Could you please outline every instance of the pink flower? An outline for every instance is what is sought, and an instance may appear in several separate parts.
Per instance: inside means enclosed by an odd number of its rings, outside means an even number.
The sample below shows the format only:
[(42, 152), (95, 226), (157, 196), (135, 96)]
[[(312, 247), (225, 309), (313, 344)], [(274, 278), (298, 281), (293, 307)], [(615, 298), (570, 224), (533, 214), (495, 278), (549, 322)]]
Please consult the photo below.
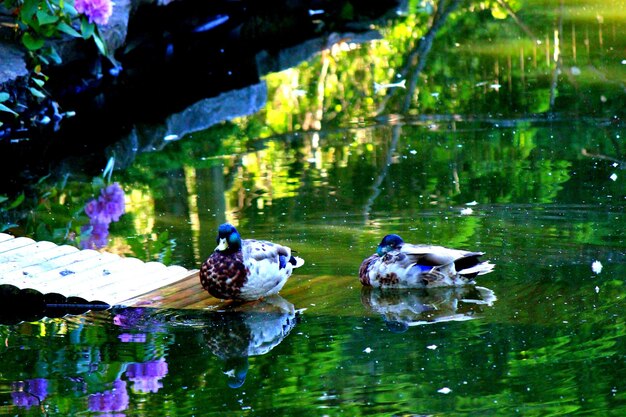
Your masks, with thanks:
[(113, 4), (111, 0), (76, 0), (74, 5), (77, 12), (86, 15), (88, 18), (90, 23), (94, 23), (100, 25), (106, 25), (112, 13)]

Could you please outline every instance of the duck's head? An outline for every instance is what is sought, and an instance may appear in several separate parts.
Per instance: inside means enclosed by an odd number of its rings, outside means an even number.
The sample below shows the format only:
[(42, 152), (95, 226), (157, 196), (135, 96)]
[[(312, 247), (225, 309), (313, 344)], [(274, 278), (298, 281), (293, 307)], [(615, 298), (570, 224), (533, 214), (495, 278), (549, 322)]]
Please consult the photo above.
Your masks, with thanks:
[(393, 250), (399, 249), (402, 245), (404, 243), (403, 239), (399, 236), (395, 234), (389, 234), (384, 237), (379, 245), (378, 245), (376, 253), (380, 256), (384, 256), (387, 253)]
[(226, 223), (219, 226), (218, 231), (218, 235), (216, 241), (218, 245), (214, 250), (227, 253), (232, 253), (237, 251), (241, 249), (242, 242), (241, 237), (239, 233), (235, 227), (228, 223)]

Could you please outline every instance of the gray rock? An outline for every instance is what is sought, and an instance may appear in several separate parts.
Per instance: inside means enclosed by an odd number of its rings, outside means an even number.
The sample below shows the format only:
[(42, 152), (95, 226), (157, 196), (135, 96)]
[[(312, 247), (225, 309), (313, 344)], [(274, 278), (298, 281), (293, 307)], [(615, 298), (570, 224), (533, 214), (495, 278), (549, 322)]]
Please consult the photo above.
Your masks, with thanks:
[(182, 111), (168, 116), (161, 125), (138, 125), (134, 127), (130, 134), (110, 147), (106, 151), (107, 158), (113, 156), (116, 160), (116, 167), (123, 168), (129, 166), (140, 153), (162, 150), (168, 143), (182, 138), (187, 134), (203, 130), (221, 122), (256, 113), (265, 106), (267, 99), (267, 85), (263, 80), (262, 82), (237, 90), (225, 92), (215, 97), (208, 98), (198, 101)]
[(17, 78), (27, 76), (28, 72), (24, 56), (24, 52), (16, 45), (4, 42), (0, 42), (0, 62), (2, 63), (0, 66), (0, 84), (4, 84), (8, 82), (16, 80)]

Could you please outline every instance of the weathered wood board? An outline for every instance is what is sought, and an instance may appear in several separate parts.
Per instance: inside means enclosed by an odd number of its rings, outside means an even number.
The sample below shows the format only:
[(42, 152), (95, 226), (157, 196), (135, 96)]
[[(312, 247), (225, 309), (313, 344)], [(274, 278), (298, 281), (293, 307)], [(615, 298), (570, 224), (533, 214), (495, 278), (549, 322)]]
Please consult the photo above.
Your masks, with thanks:
[(31, 288), (44, 293), (59, 293), (67, 297), (74, 296), (90, 301), (97, 300), (113, 305), (132, 305), (134, 299), (180, 282), (187, 282), (190, 277), (189, 283), (195, 282), (195, 291), (205, 293), (200, 286), (196, 270), (188, 270), (180, 266), (166, 266), (157, 262), (143, 262), (134, 258), (125, 258), (114, 254), (92, 250), (81, 250), (67, 245), (59, 246), (50, 242), (39, 242), (23, 237), (16, 238), (8, 234), (0, 233), (0, 284), (10, 284), (22, 289)]

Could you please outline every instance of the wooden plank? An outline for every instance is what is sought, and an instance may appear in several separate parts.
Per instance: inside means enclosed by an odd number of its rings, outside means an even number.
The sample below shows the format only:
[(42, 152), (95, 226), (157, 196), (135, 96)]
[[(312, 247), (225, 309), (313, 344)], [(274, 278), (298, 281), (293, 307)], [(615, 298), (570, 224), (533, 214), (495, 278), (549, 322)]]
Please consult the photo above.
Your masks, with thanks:
[[(39, 251), (28, 256), (22, 256), (22, 252), (17, 252), (13, 255), (9, 255), (14, 251), (6, 252), (8, 259), (2, 261), (19, 263), (23, 267), (35, 265), (66, 254), (79, 251), (78, 249), (72, 246), (66, 245), (58, 246), (53, 243), (48, 248), (44, 247)], [(23, 249), (27, 251), (28, 246), (16, 250)]]
[(0, 253), (8, 251), (28, 245), (32, 245), (36, 243), (35, 241), (29, 238), (23, 237), (18, 238), (10, 239), (0, 242)]
[(14, 236), (4, 233), (0, 233), (0, 242), (2, 242), (6, 240), (13, 239), (14, 239)]
[(24, 267), (24, 274), (32, 278), (36, 278), (43, 274), (45, 274), (49, 271), (58, 269), (69, 268), (74, 264), (88, 259), (98, 257), (99, 252), (92, 250), (85, 250), (81, 251), (70, 246), (65, 253), (59, 256), (53, 257), (42, 262), (32, 265)]
[[(115, 263), (106, 269), (107, 275), (97, 282), (97, 285), (92, 285), (86, 289), (85, 295), (89, 297), (101, 299), (115, 295), (116, 300), (118, 298), (117, 294), (124, 291), (133, 286), (133, 281), (141, 277), (147, 277), (158, 276), (161, 272), (166, 270), (165, 266), (159, 263), (152, 262), (144, 263), (133, 258), (123, 258), (121, 262)], [(129, 263), (131, 259), (140, 263)], [(106, 302), (111, 302), (107, 298)]]
[[(117, 305), (130, 298), (137, 297), (155, 290), (155, 286), (149, 282), (140, 282), (129, 288), (125, 288), (124, 291), (109, 295), (110, 303)], [(168, 277), (168, 281), (172, 283), (187, 278), (189, 275), (189, 271), (181, 267), (169, 267), (161, 274)]]
[(68, 265), (64, 265), (37, 275), (33, 277), (31, 282), (37, 285), (35, 288), (42, 292), (58, 292), (66, 295), (72, 295), (81, 296), (81, 289), (87, 286), (96, 286), (97, 281), (92, 279), (90, 274), (93, 271), (99, 271), (98, 278), (103, 277), (102, 270), (108, 265), (122, 259), (118, 256), (113, 254), (96, 252), (97, 256), (90, 256), (77, 262), (74, 262)]
[(92, 258), (96, 258), (101, 254), (93, 250), (86, 250), (80, 251), (77, 249), (66, 254), (35, 265), (28, 266), (19, 270), (9, 272), (3, 275), (2, 279), (2, 283), (15, 285), (21, 288), (28, 287), (38, 289), (37, 285), (45, 286), (49, 282), (51, 282), (57, 279), (74, 273), (75, 265)]
[(91, 301), (95, 300), (99, 300), (111, 303), (107, 298), (111, 292), (110, 288), (117, 286), (122, 287), (134, 277), (139, 274), (152, 274), (155, 270), (160, 268), (148, 266), (143, 262), (135, 258), (120, 258), (115, 261), (102, 266), (97, 266), (79, 275), (80, 280), (74, 284), (73, 289), (75, 294)]
[(11, 284), (21, 288), (32, 288), (44, 293), (57, 292), (67, 296), (80, 296), (90, 301), (99, 300), (112, 304), (117, 304), (133, 299), (143, 299), (144, 295), (173, 287), (167, 291), (174, 295), (176, 288), (188, 289), (186, 301), (183, 296), (179, 296), (179, 300), (185, 303), (196, 299), (198, 294), (205, 298), (209, 295), (199, 286), (198, 271), (191, 271), (179, 266), (166, 266), (157, 262), (143, 262), (134, 258), (124, 258), (114, 254), (89, 250), (81, 250), (69, 245), (58, 246), (50, 242), (36, 242), (32, 239), (21, 237), (16, 238), (8, 234), (0, 233), (0, 284)]
[(0, 276), (6, 272), (32, 264), (41, 262), (42, 258), (41, 254), (59, 248), (55, 243), (43, 241), (36, 243), (33, 245), (28, 245), (8, 251), (4, 252), (0, 254)]
[(145, 293), (158, 288), (158, 282), (162, 280), (164, 276), (172, 274), (172, 270), (162, 264), (155, 262), (149, 262), (145, 264), (147, 268), (153, 269), (150, 273), (140, 274), (133, 273), (133, 271), (129, 271), (128, 278), (120, 283), (118, 282), (109, 284), (98, 289), (103, 292), (108, 298), (107, 302), (115, 304), (126, 299), (138, 296)]
[(180, 281), (147, 293), (135, 298), (123, 301), (121, 304), (129, 306), (144, 306), (174, 308), (184, 308), (191, 303), (198, 301), (198, 299), (208, 299), (212, 298), (201, 286), (199, 279), (199, 271), (194, 271), (191, 275)]
[(102, 253), (92, 250), (86, 250), (70, 253), (67, 255), (52, 259), (49, 261), (4, 274), (2, 279), (2, 283), (7, 284), (11, 284), (21, 288), (33, 288), (42, 292), (58, 292), (63, 289), (66, 292), (75, 290), (74, 285), (82, 280), (82, 273), (99, 265), (104, 265), (119, 259), (119, 256), (108, 253)]

